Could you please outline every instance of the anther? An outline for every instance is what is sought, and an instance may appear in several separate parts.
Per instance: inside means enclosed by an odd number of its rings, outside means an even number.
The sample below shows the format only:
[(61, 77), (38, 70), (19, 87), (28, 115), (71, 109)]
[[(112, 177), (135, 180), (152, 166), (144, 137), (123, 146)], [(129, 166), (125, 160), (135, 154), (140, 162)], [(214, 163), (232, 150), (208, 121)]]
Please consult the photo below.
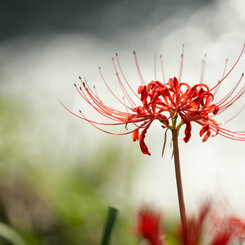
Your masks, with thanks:
[(115, 53), (116, 56), (118, 56), (118, 53)]
[(81, 76), (79, 76), (80, 81), (81, 80)]
[(80, 109), (79, 111), (81, 113), (82, 113)]
[(133, 51), (133, 54), (136, 55), (136, 51)]
[(100, 65), (99, 67), (98, 67), (100, 71), (101, 69)]
[(75, 82), (74, 84), (75, 88), (77, 86)]

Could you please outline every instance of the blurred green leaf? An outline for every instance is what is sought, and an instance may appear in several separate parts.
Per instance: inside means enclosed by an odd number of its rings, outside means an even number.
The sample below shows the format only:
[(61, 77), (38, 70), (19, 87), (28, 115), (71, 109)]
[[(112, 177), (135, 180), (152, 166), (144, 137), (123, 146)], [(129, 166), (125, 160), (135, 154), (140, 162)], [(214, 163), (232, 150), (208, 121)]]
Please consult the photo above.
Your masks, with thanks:
[(0, 223), (0, 236), (11, 242), (15, 245), (27, 245), (27, 244), (23, 239), (15, 230), (1, 222)]
[(106, 221), (103, 235), (101, 243), (101, 245), (109, 245), (110, 238), (112, 234), (112, 232), (117, 215), (118, 211), (118, 209), (114, 207), (109, 207), (108, 210), (107, 220)]

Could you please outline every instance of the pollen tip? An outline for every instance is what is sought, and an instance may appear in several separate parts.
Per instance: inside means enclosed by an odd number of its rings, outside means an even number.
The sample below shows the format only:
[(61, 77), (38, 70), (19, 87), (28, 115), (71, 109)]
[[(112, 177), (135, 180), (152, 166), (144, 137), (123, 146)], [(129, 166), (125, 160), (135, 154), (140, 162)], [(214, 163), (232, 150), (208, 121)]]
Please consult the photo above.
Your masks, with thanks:
[(243, 72), (241, 76), (242, 76), (243, 78), (244, 74)]
[(82, 83), (84, 87), (86, 87), (85, 82)]
[(93, 86), (94, 90), (96, 87), (94, 84)]
[(98, 66), (98, 69), (101, 70), (101, 68), (102, 67)]
[(77, 85), (78, 84), (74, 83), (74, 86), (77, 87)]
[(83, 90), (81, 89), (83, 88), (79, 87), (80, 90)]
[(82, 113), (80, 109), (79, 111), (81, 113)]
[(80, 81), (82, 79), (80, 75), (79, 77)]
[(116, 56), (118, 56), (118, 53), (115, 53)]
[(136, 55), (136, 51), (133, 51), (133, 54)]

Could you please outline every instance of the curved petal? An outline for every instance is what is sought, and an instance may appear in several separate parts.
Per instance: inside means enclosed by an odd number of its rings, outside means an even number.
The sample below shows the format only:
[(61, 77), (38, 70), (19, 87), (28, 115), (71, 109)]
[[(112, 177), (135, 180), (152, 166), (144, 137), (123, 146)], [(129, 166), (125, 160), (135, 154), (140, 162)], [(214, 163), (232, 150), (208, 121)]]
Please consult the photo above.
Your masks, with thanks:
[(186, 144), (189, 140), (191, 136), (191, 127), (192, 129), (191, 124), (189, 121), (184, 122), (186, 123), (185, 133), (185, 137), (183, 139)]
[(146, 133), (148, 129), (152, 122), (151, 120), (146, 126), (143, 131), (142, 131), (140, 135), (139, 142), (140, 147), (143, 154), (151, 155), (151, 154), (148, 150), (148, 148), (145, 143), (144, 141)]
[(133, 141), (138, 141), (139, 139), (139, 131), (137, 128), (134, 132), (133, 130), (132, 137)]

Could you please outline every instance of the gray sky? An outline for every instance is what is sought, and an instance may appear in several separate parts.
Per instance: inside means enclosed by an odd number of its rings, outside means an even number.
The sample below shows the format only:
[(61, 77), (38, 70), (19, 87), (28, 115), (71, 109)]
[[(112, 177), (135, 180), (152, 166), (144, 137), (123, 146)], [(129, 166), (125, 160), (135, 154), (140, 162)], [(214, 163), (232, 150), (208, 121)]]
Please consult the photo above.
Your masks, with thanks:
[[(54, 33), (59, 34), (82, 34), (87, 33), (103, 39), (110, 39), (123, 29), (130, 28), (141, 28), (145, 25), (155, 25), (170, 18), (176, 14), (183, 18), (182, 12), (187, 13), (187, 16), (204, 6), (208, 6), (212, 4), (213, 0), (158, 0), (143, 0), (139, 1), (125, 0), (74, 0), (70, 1), (58, 0), (24, 0), (20, 1), (16, 0), (3, 0), (0, 4), (0, 40), (3, 41), (12, 38), (17, 38), (21, 36), (29, 35), (46, 36)], [(156, 10), (161, 9), (161, 11)]]

